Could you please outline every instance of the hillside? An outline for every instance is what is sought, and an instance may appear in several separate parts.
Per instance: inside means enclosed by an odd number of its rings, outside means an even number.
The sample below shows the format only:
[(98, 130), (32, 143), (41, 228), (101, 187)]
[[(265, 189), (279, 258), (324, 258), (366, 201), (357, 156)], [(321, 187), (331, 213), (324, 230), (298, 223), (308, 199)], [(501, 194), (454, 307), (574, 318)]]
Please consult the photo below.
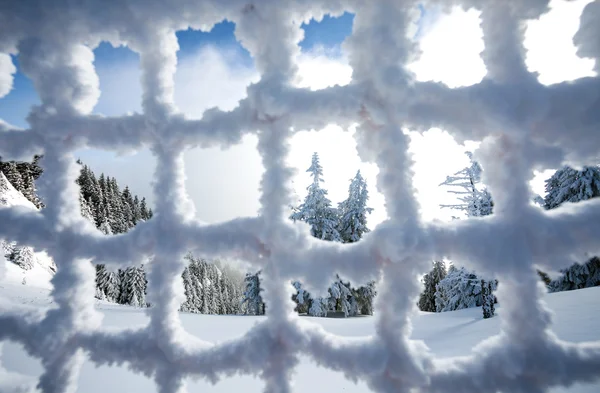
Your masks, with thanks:
[[(29, 247), (20, 247), (18, 244), (10, 243), (0, 240), (0, 277), (5, 274), (11, 282), (17, 282), (32, 286), (39, 288), (50, 288), (49, 281), (56, 270), (56, 266), (50, 257), (44, 252), (35, 252)], [(20, 192), (15, 189), (2, 172), (0, 172), (0, 206), (5, 207), (13, 207), (17, 206), (37, 210), (37, 207), (31, 202)], [(9, 261), (5, 258), (13, 258), (15, 261)]]

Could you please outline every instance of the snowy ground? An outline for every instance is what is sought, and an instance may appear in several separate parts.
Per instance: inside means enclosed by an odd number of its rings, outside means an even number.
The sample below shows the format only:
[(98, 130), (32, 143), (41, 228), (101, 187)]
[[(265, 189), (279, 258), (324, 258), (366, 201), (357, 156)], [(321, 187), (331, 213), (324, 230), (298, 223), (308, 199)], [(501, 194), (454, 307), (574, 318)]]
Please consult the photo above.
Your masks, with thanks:
[[(423, 340), (438, 357), (465, 355), (480, 341), (499, 332), (499, 317), (484, 321), (481, 317), (481, 310), (478, 308), (437, 314), (431, 313), (420, 313), (414, 320), (413, 338)], [(575, 291), (549, 294), (546, 301), (554, 312), (554, 329), (560, 338), (576, 342), (600, 340), (600, 287)], [(102, 393), (111, 392), (146, 393), (157, 392), (153, 382), (145, 377), (134, 374), (125, 368), (107, 367), (96, 368), (92, 362), (86, 362), (81, 372), (78, 393)], [(219, 342), (242, 335), (254, 324), (265, 317), (229, 316), (209, 316), (193, 314), (182, 314), (183, 325), (191, 333), (208, 341)], [(355, 384), (345, 379), (341, 374), (319, 368), (305, 357), (296, 371), (294, 381), (295, 391), (334, 392), (369, 392), (364, 383)], [(16, 303), (24, 307), (45, 307), (51, 304), (48, 287), (44, 288), (44, 277), (36, 277), (30, 273), (26, 285), (22, 285), (15, 272), (9, 273), (0, 284), (0, 304)], [(98, 302), (97, 307), (104, 315), (104, 326), (127, 328), (144, 325), (148, 320), (143, 310), (129, 307)], [(6, 341), (2, 346), (2, 365), (11, 373), (15, 372), (36, 378), (42, 371), (40, 362), (27, 356), (19, 345)], [(189, 391), (227, 392), (243, 391), (247, 393), (262, 392), (263, 382), (252, 377), (234, 377), (221, 380), (215, 387), (204, 381), (188, 381)], [(364, 336), (374, 333), (374, 317), (363, 317), (350, 319), (336, 319), (310, 318), (335, 334), (345, 336)], [(564, 392), (591, 393), (600, 391), (600, 384), (575, 386), (569, 389), (552, 389), (553, 393)], [(5, 384), (15, 376), (3, 373), (0, 377)], [(500, 306), (497, 313), (503, 312)]]

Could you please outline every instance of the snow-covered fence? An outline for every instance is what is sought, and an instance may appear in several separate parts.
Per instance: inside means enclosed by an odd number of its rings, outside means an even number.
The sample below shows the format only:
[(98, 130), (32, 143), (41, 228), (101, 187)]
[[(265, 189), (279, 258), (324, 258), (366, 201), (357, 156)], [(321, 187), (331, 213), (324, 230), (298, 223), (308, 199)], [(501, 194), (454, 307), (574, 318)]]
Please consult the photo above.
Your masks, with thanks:
[[(548, 0), (433, 0), (429, 3), (459, 4), (480, 9), (485, 46), (482, 57), (489, 72), (480, 84), (453, 89), (435, 82), (416, 82), (405, 66), (417, 52), (407, 35), (417, 3), (409, 0), (367, 0), (239, 1), (206, 0), (81, 2), (32, 0), (0, 2), (0, 95), (10, 91), (12, 66), (8, 53), (18, 53), (21, 68), (32, 80), (42, 102), (29, 115), (30, 130), (12, 130), (0, 123), (0, 155), (5, 159), (30, 159), (34, 153), (44, 153), (40, 190), (47, 207), (38, 213), (13, 208), (0, 210), (0, 236), (48, 251), (58, 266), (52, 294), (57, 307), (43, 316), (1, 313), (0, 339), (17, 341), (42, 362), (45, 371), (38, 384), (45, 393), (69, 392), (75, 385), (84, 350), (97, 365), (128, 363), (134, 371), (153, 376), (160, 392), (182, 392), (186, 376), (201, 376), (213, 381), (233, 373), (260, 375), (268, 392), (291, 392), (291, 375), (300, 354), (308, 354), (320, 365), (366, 383), (376, 392), (464, 392), (481, 391), (542, 392), (553, 386), (596, 380), (600, 377), (600, 343), (567, 343), (554, 336), (534, 265), (553, 270), (600, 252), (600, 199), (545, 212), (533, 206), (527, 182), (535, 169), (590, 162), (600, 149), (600, 78), (591, 77), (549, 86), (541, 85), (524, 64), (523, 24), (547, 11)], [(289, 136), (302, 129), (320, 129), (332, 122), (345, 127), (358, 122), (356, 137), (362, 159), (379, 164), (378, 188), (385, 195), (389, 219), (356, 244), (342, 245), (314, 240), (302, 224), (292, 225), (283, 214), (290, 203), (292, 169), (286, 166)], [(423, 343), (410, 340), (410, 317), (419, 288), (416, 276), (427, 271), (431, 258), (449, 257), (499, 279), (498, 299), (502, 306), (502, 332), (479, 346), (467, 358), (435, 359)], [(241, 257), (263, 270), (268, 318), (242, 338), (216, 346), (184, 333), (177, 310), (183, 295), (180, 281), (184, 253), (191, 249), (204, 256)], [(495, 200), (494, 216), (446, 223), (422, 224), (411, 184), (411, 161), (402, 127), (422, 131), (435, 126), (448, 130), (458, 140), (483, 140), (476, 157), (485, 169), (484, 179)], [(224, 18), (236, 22), (236, 35), (253, 56), (262, 80), (248, 88), (248, 95), (233, 111), (207, 110), (201, 120), (186, 119), (173, 105), (173, 83), (178, 45), (175, 31), (189, 27), (206, 30)], [(80, 216), (76, 186), (77, 167), (71, 152), (84, 147), (121, 151), (149, 147), (158, 160), (156, 172), (156, 213), (153, 219), (120, 236), (103, 236)], [(195, 146), (232, 146), (248, 133), (257, 134), (264, 168), (260, 216), (207, 226), (196, 224), (184, 187), (183, 149)], [(376, 336), (348, 342), (300, 320), (292, 311), (290, 279), (301, 279), (310, 289), (325, 289), (336, 272), (356, 283), (383, 276), (376, 305)], [(344, 11), (356, 12), (353, 33), (346, 43), (353, 72), (351, 84), (313, 91), (292, 86), (302, 21)], [(115, 266), (149, 260), (149, 325), (143, 329), (111, 333), (103, 331), (93, 305), (94, 269), (89, 260)], [(141, 114), (111, 118), (89, 114), (100, 95), (92, 50), (102, 40), (126, 44), (140, 55), (143, 94)], [(596, 59), (596, 71), (600, 71), (600, 0), (586, 5), (575, 41), (580, 55)]]

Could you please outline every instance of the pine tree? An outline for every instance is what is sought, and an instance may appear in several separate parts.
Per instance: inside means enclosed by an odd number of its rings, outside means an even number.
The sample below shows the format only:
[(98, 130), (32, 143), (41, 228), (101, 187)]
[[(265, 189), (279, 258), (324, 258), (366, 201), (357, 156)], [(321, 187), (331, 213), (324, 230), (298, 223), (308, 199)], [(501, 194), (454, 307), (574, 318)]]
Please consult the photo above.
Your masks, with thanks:
[(492, 292), (493, 288), (492, 287), (492, 282), (490, 281), (481, 280), (482, 298), (482, 302), (483, 318), (486, 319), (493, 317), (495, 312), (495, 305), (494, 307), (495, 298)]
[(338, 230), (344, 243), (351, 243), (356, 242), (361, 239), (363, 234), (370, 231), (366, 224), (367, 222), (367, 214), (371, 213), (373, 209), (366, 206), (368, 199), (368, 193), (366, 181), (362, 177), (359, 170), (351, 182), (348, 191), (348, 198), (338, 205), (339, 217)]
[(133, 217), (133, 222), (135, 226), (142, 218), (141, 215), (140, 203), (139, 199), (137, 195), (134, 196), (133, 205), (133, 211), (132, 209)]
[(29, 270), (33, 268), (35, 259), (36, 258), (34, 252), (32, 248), (27, 246), (20, 247), (14, 247), (12, 251), (8, 256), (8, 260), (22, 268), (24, 270)]
[(289, 217), (294, 221), (303, 221), (307, 223), (311, 226), (311, 232), (312, 236), (322, 240), (341, 241), (341, 237), (337, 229), (337, 210), (331, 207), (331, 202), (327, 197), (327, 191), (321, 187), (323, 172), (322, 168), (319, 162), (318, 154), (314, 153), (312, 159), (312, 163), (307, 172), (311, 173), (313, 181), (307, 188), (308, 194), (304, 201), (299, 207), (294, 209), (294, 213)]
[(444, 207), (464, 211), (468, 217), (478, 217), (492, 214), (493, 210), (493, 202), (491, 196), (486, 188), (481, 188), (480, 184), (482, 170), (479, 164), (473, 160), (473, 156), (471, 152), (465, 152), (471, 161), (471, 165), (459, 171), (452, 176), (447, 176), (446, 180), (441, 185), (452, 187), (458, 187), (459, 191), (454, 189), (449, 191), (454, 194), (459, 195), (458, 199), (462, 202), (461, 203), (450, 205), (440, 205)]
[(432, 312), (436, 312), (436, 304), (435, 300), (436, 296), (436, 287), (438, 283), (446, 277), (446, 270), (444, 262), (440, 261), (434, 261), (432, 270), (423, 277), (424, 289), (419, 298), (418, 306), (421, 311)]
[(373, 315), (373, 301), (377, 293), (375, 287), (375, 281), (370, 281), (367, 285), (359, 287), (358, 289), (352, 291), (356, 292), (353, 294), (358, 304), (359, 309), (361, 315)]
[(298, 281), (294, 281), (292, 284), (296, 290), (296, 294), (292, 295), (292, 299), (296, 304), (296, 310), (299, 314), (308, 313), (310, 306), (310, 294), (302, 288), (302, 284)]
[(260, 285), (260, 280), (259, 276), (261, 272), (259, 270), (256, 274), (246, 273), (246, 289), (242, 303), (246, 303), (248, 308), (247, 310), (249, 314), (254, 315), (260, 315), (264, 314), (264, 304), (262, 298), (260, 294), (261, 290)]
[(150, 217), (149, 216), (149, 212), (147, 208), (146, 201), (145, 197), (143, 197), (140, 203), (140, 214), (141, 220), (147, 221)]
[[(554, 173), (546, 182), (545, 188), (546, 196), (544, 199), (544, 207), (547, 209), (554, 209), (566, 202), (573, 203), (586, 200), (600, 196), (600, 167), (596, 166), (587, 166), (578, 170), (565, 166)], [(565, 269), (561, 270), (562, 276), (557, 279), (550, 282), (548, 286), (551, 292), (564, 291), (596, 286), (600, 286), (600, 259), (595, 256), (582, 264), (576, 263)]]
[(464, 267), (458, 268), (451, 265), (445, 278), (440, 281), (436, 287), (435, 301), (436, 305), (436, 312), (452, 311), (472, 307), (480, 307), (482, 304), (482, 299), (481, 280), (472, 272), (467, 271)]
[[(464, 211), (468, 217), (480, 217), (493, 214), (493, 201), (491, 195), (485, 187), (481, 187), (481, 179), (482, 167), (474, 160), (471, 152), (465, 152), (471, 161), (471, 165), (454, 174), (453, 176), (447, 176), (446, 180), (440, 184), (451, 187), (458, 187), (460, 190), (451, 190), (450, 192), (459, 196), (460, 203), (452, 205), (440, 205), (444, 207)], [(492, 303), (491, 308), (487, 303), (479, 303), (484, 305), (483, 313), (485, 318), (491, 312), (490, 318), (494, 313), (494, 307)], [(495, 287), (495, 281), (486, 281), (482, 280), (479, 287)], [(472, 290), (470, 286), (459, 285), (459, 288), (463, 288), (467, 290)], [(436, 310), (440, 310), (436, 302)], [(494, 297), (490, 292), (489, 296)], [(449, 290), (446, 286), (445, 290)], [(488, 298), (484, 301), (487, 302)]]
[(14, 162), (8, 162), (6, 166), (3, 169), (4, 174), (7, 179), (11, 184), (17, 191), (23, 191), (23, 180), (21, 174), (17, 169), (17, 164)]
[(91, 222), (95, 224), (93, 211), (91, 206), (83, 197), (83, 195), (80, 191), (79, 196), (79, 198), (80, 208), (82, 216)]
[(582, 168), (582, 170), (577, 170), (566, 166), (558, 170), (546, 181), (545, 187), (546, 195), (544, 199), (544, 207), (547, 209), (553, 209), (559, 206), (565, 202), (578, 202), (600, 196), (600, 167), (596, 166), (587, 166)]
[(195, 291), (193, 278), (188, 267), (186, 267), (183, 272), (182, 276), (184, 287), (184, 292), (186, 297), (186, 301), (181, 305), (180, 310), (186, 312), (200, 312), (197, 308), (198, 303), (198, 299), (196, 297), (196, 291)]
[(125, 270), (125, 281), (124, 285), (126, 288), (126, 292), (125, 303), (137, 307), (146, 307), (146, 287), (147, 283), (143, 267), (130, 267)]
[(319, 297), (312, 300), (308, 312), (309, 315), (317, 317), (323, 317), (327, 316), (327, 314), (329, 307), (329, 299), (327, 298)]
[(103, 293), (102, 299), (111, 302), (118, 302), (120, 297), (121, 285), (119, 276), (116, 272), (110, 271), (102, 264), (98, 264), (96, 267), (96, 286), (98, 290)]

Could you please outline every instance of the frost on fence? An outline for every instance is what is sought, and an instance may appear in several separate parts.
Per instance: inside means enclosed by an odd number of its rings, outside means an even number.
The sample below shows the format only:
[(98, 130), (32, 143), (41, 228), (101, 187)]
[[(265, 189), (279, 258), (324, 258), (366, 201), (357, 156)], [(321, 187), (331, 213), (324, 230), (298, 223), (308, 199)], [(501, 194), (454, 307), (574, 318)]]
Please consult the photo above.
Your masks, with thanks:
[[(478, 85), (453, 89), (435, 82), (416, 82), (405, 66), (418, 54), (414, 43), (407, 38), (417, 4), (413, 1), (385, 0), (222, 1), (210, 0), (74, 2), (33, 0), (0, 2), (0, 95), (9, 93), (14, 69), (8, 54), (18, 54), (22, 70), (32, 80), (42, 102), (29, 113), (29, 130), (13, 130), (0, 122), (0, 155), (6, 159), (28, 159), (35, 153), (44, 153), (40, 190), (48, 208), (34, 212), (13, 208), (0, 209), (0, 236), (47, 251), (58, 265), (52, 295), (57, 307), (42, 315), (25, 315), (17, 310), (0, 314), (0, 339), (20, 342), (45, 368), (38, 386), (46, 393), (68, 392), (75, 386), (84, 351), (98, 365), (127, 363), (133, 371), (152, 376), (161, 392), (182, 392), (187, 375), (213, 380), (237, 373), (261, 376), (268, 392), (291, 392), (291, 376), (300, 354), (307, 354), (322, 366), (366, 382), (375, 392), (478, 392), (482, 391), (541, 392), (553, 386), (597, 380), (600, 373), (600, 342), (573, 344), (559, 340), (551, 330), (551, 315), (545, 307), (534, 266), (555, 270), (600, 251), (600, 201), (594, 200), (545, 212), (531, 205), (528, 184), (534, 170), (592, 162), (600, 149), (600, 80), (596, 76), (544, 87), (524, 64), (523, 25), (548, 11), (547, 0), (438, 0), (430, 3), (459, 4), (480, 9), (485, 48), (481, 56), (489, 72)], [(302, 224), (290, 224), (283, 213), (290, 202), (292, 169), (286, 165), (290, 135), (302, 129), (321, 129), (332, 122), (345, 127), (358, 122), (356, 136), (362, 160), (379, 165), (378, 188), (385, 196), (389, 219), (356, 244), (344, 245), (315, 241)], [(418, 289), (417, 276), (428, 270), (430, 260), (446, 256), (499, 279), (498, 297), (503, 309), (501, 334), (484, 341), (466, 358), (434, 359), (423, 343), (410, 340), (410, 319)], [(183, 254), (190, 249), (206, 257), (221, 256), (243, 258), (263, 270), (268, 319), (239, 339), (216, 346), (184, 333), (176, 310), (184, 296), (179, 278), (184, 267)], [(447, 223), (421, 223), (411, 181), (411, 161), (402, 127), (423, 131), (435, 126), (447, 130), (459, 141), (482, 140), (477, 156), (496, 204), (494, 216)], [(249, 50), (262, 77), (233, 111), (207, 110), (201, 120), (187, 120), (173, 104), (173, 82), (178, 46), (175, 31), (188, 28), (207, 30), (224, 18), (235, 22), (237, 39)], [(124, 235), (104, 237), (80, 216), (75, 179), (78, 172), (72, 152), (86, 147), (118, 151), (150, 148), (156, 158), (156, 217)], [(193, 221), (193, 207), (184, 190), (183, 150), (195, 146), (232, 146), (248, 133), (256, 134), (265, 171), (261, 184), (261, 215), (204, 227)], [(300, 279), (310, 287), (324, 289), (336, 272), (356, 283), (383, 277), (376, 306), (376, 335), (348, 341), (300, 320), (293, 314), (290, 279)], [(353, 72), (351, 84), (314, 91), (293, 87), (302, 21), (344, 11), (355, 12), (353, 33), (346, 43)], [(115, 332), (102, 331), (93, 303), (94, 262), (116, 266), (149, 261), (149, 323), (144, 329)], [(102, 40), (126, 44), (140, 55), (143, 113), (117, 118), (89, 114), (100, 96), (92, 49)], [(596, 59), (596, 72), (600, 71), (600, 0), (585, 6), (574, 42), (580, 56)]]

